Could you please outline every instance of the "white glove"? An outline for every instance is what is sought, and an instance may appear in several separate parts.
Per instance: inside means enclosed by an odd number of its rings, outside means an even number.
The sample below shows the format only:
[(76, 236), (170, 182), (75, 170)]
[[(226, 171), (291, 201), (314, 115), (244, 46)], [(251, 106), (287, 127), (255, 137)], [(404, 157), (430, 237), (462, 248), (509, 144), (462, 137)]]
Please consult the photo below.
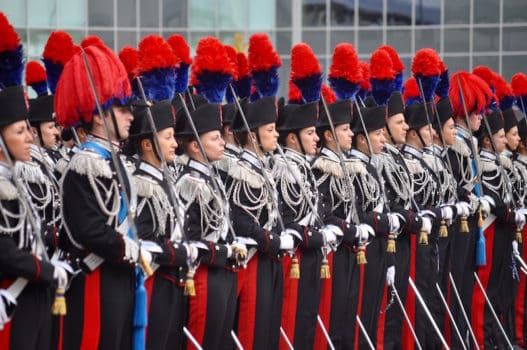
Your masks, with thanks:
[(292, 250), (294, 247), (294, 241), (293, 237), (289, 234), (285, 234), (285, 235), (280, 236), (280, 249), (283, 250)]
[(515, 240), (513, 240), (512, 243), (512, 251), (514, 256), (515, 256), (519, 255), (518, 242)]
[(395, 280), (395, 266), (391, 266), (389, 267), (388, 267), (386, 275), (386, 282), (388, 286), (392, 286), (394, 284)]
[(422, 228), (427, 232), (425, 233), (429, 234), (431, 233), (432, 225), (430, 218), (426, 217), (422, 217)]
[(486, 195), (479, 198), (480, 208), (481, 211), (484, 217), (489, 215), (491, 210), (491, 206), (495, 206), (495, 203), (491, 196)]
[(123, 240), (125, 245), (125, 250), (124, 259), (128, 260), (130, 262), (137, 262), (139, 259), (139, 247), (137, 243), (133, 240), (127, 236), (123, 236)]
[(150, 265), (152, 261), (153, 257), (151, 252), (145, 249), (141, 248), (140, 253), (142, 257), (148, 265)]
[(469, 203), (462, 201), (459, 202), (455, 204), (458, 215), (459, 216), (464, 216), (466, 217), (470, 215), (471, 208), (470, 207)]
[(67, 285), (68, 281), (68, 275), (66, 271), (63, 267), (56, 265), (54, 268), (53, 279), (57, 280), (58, 288), (60, 288), (65, 289)]
[(227, 257), (232, 258), (236, 258), (236, 255), (239, 254), (246, 256), (247, 256), (247, 250), (246, 245), (235, 241), (229, 246), (228, 246), (230, 249), (230, 255)]
[(294, 229), (288, 228), (283, 231), (282, 231), (280, 235), (282, 236), (285, 235), (290, 235), (295, 237), (301, 241), (303, 240), (302, 235)]
[(14, 304), (14, 305), (18, 304), (16, 299), (8, 290), (4, 289), (0, 289), (0, 330), (2, 330), (4, 325), (8, 323), (10, 321), (10, 317), (7, 313), (7, 306), (9, 306), (9, 304)]
[(388, 214), (389, 224), (389, 231), (390, 233), (394, 233), (399, 232), (401, 225), (401, 221), (403, 221), (402, 217), (400, 214), (396, 213), (390, 213)]
[(191, 244), (187, 243), (182, 243), (183, 247), (185, 248), (187, 253), (187, 257), (190, 261), (192, 264), (197, 260), (198, 256), (198, 248)]
[(375, 233), (374, 230), (370, 225), (366, 224), (361, 224), (354, 226), (356, 227), (356, 231), (355, 238), (358, 238), (360, 242), (364, 242), (368, 241), (370, 235), (375, 237)]
[(337, 227), (333, 225), (327, 225), (323, 227), (322, 227), (319, 232), (323, 235), (327, 244), (331, 244), (336, 242), (337, 238), (337, 233), (333, 231), (335, 231), (335, 229), (339, 231), (340, 231), (340, 235), (342, 235), (342, 231)]
[(517, 213), (521, 213), (522, 215), (527, 216), (527, 209), (525, 208), (520, 208), (516, 210)]
[(436, 214), (433, 211), (429, 210), (422, 210), (417, 214), (422, 217), (434, 218), (434, 219), (436, 218)]
[(526, 219), (525, 215), (520, 211), (518, 210), (516, 211), (515, 212), (515, 218), (516, 226), (519, 228), (523, 228), (524, 224), (525, 226)]
[(450, 221), (453, 219), (454, 213), (453, 209), (448, 205), (441, 207), (441, 216), (443, 220)]

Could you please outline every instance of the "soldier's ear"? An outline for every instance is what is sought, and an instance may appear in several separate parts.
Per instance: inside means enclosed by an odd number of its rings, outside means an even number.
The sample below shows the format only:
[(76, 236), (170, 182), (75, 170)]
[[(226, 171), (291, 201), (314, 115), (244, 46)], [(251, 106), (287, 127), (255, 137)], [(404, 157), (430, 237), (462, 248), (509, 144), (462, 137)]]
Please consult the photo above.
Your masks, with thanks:
[(142, 141), (141, 139), (141, 148), (145, 151), (152, 151), (153, 149), (151, 140), (147, 139), (143, 139)]
[(333, 136), (331, 130), (325, 130), (323, 134), (323, 138), (324, 137), (326, 141), (333, 141)]

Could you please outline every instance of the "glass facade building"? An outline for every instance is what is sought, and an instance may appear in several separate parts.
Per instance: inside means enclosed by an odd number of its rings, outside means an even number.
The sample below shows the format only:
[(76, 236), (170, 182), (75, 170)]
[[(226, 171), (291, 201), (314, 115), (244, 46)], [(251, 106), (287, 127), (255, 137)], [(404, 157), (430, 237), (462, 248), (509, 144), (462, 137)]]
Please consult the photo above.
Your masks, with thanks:
[[(117, 51), (125, 45), (136, 46), (138, 41), (147, 34), (156, 33), (167, 37), (174, 33), (184, 34), (193, 48), (200, 38), (209, 35), (218, 36), (224, 43), (234, 44), (235, 34), (240, 33), (246, 41), (253, 32), (268, 32), (285, 64), (280, 72), (283, 81), (288, 78), (290, 50), (293, 43), (304, 41), (311, 45), (326, 71), (336, 43), (346, 41), (354, 44), (362, 60), (367, 60), (374, 49), (383, 44), (390, 44), (398, 51), (406, 66), (408, 75), (412, 54), (422, 47), (432, 47), (440, 53), (451, 72), (484, 64), (499, 72), (508, 80), (517, 71), (527, 71), (527, 8), (525, 0), (0, 0), (0, 10), (5, 13), (21, 35), (29, 59), (39, 59), (50, 31), (57, 29), (67, 30), (77, 43), (87, 34), (96, 34)], [(282, 84), (282, 95), (287, 84)]]

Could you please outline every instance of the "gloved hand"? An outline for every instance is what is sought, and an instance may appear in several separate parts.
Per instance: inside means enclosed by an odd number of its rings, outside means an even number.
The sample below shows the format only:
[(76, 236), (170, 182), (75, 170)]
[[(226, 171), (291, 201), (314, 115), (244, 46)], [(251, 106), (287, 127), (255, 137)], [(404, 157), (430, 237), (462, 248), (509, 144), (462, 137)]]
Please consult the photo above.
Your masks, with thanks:
[(294, 247), (294, 240), (291, 234), (285, 234), (280, 236), (280, 249), (283, 250), (292, 250)]
[(454, 215), (454, 212), (451, 206), (450, 205), (446, 205), (442, 207), (441, 208), (441, 218), (446, 221), (449, 222), (453, 219)]
[(247, 250), (246, 245), (235, 241), (229, 246), (231, 254), (228, 258), (232, 258), (244, 260), (247, 256)]
[(455, 204), (458, 216), (464, 216), (466, 217), (470, 215), (471, 208), (470, 207), (469, 203), (462, 201), (459, 202)]
[(16, 305), (17, 304), (17, 300), (16, 299), (8, 290), (4, 289), (0, 289), (0, 330), (2, 330), (4, 325), (9, 322), (11, 317), (8, 313), (8, 307), (12, 305)]
[(198, 254), (199, 252), (198, 248), (190, 243), (185, 242), (183, 245), (185, 248), (187, 253), (187, 257), (190, 261), (193, 265), (198, 258)]
[(398, 213), (390, 213), (388, 214), (389, 224), (389, 232), (392, 233), (398, 233), (401, 227), (401, 223), (405, 221), (403, 217)]
[(515, 211), (515, 222), (517, 227), (522, 229), (526, 221), (526, 217), (525, 216), (521, 211), (521, 209)]
[(125, 250), (124, 259), (132, 263), (134, 263), (138, 261), (140, 252), (138, 244), (133, 240), (127, 236), (123, 236), (123, 240), (125, 245)]
[(432, 223), (430, 219), (431, 218), (426, 217), (422, 217), (422, 228), (427, 232), (425, 233), (430, 234), (431, 232), (432, 227)]
[(486, 195), (479, 198), (479, 207), (481, 211), (483, 216), (487, 216), (490, 214), (491, 208), (491, 207), (495, 206), (495, 201), (490, 196)]
[(395, 266), (391, 266), (389, 267), (388, 267), (386, 275), (386, 282), (388, 286), (392, 286), (394, 284), (395, 280)]
[(55, 264), (54, 269), (53, 277), (57, 282), (58, 289), (59, 288), (65, 289), (67, 285), (68, 281), (68, 275), (66, 271), (63, 267), (56, 265)]
[(375, 236), (375, 234), (374, 230), (370, 225), (366, 224), (360, 224), (355, 226), (356, 227), (356, 231), (355, 238), (359, 239), (360, 242), (367, 242), (370, 236)]
[(417, 214), (421, 217), (425, 217), (429, 218), (434, 219), (436, 218), (436, 214), (433, 211), (429, 210), (422, 210)]
[(140, 251), (140, 255), (145, 261), (149, 266), (152, 263), (153, 257), (151, 252), (145, 249), (141, 248)]
[(326, 226), (322, 227), (319, 231), (325, 238), (327, 244), (331, 244), (336, 242), (337, 240), (337, 236), (342, 236), (343, 234), (341, 229), (334, 225), (324, 225)]
[(512, 251), (514, 256), (520, 255), (519, 252), (518, 246), (518, 242), (515, 240), (513, 240), (512, 243)]

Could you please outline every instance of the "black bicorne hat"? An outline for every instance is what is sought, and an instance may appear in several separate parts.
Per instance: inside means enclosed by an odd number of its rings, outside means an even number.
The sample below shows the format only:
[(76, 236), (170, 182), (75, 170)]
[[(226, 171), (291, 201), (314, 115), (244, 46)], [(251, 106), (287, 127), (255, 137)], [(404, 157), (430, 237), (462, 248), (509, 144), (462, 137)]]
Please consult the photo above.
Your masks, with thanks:
[[(149, 108), (152, 115), (156, 131), (157, 132), (174, 126), (174, 121), (175, 115), (173, 107), (170, 100), (163, 100), (157, 103), (156, 103)], [(134, 117), (130, 130), (130, 138), (141, 139), (148, 137), (152, 135), (152, 130), (150, 126), (150, 122), (148, 116), (148, 107), (144, 106), (136, 106), (133, 111)]]
[(316, 101), (305, 104), (299, 105), (292, 104), (279, 108), (279, 116), (277, 124), (277, 129), (280, 131), (289, 131), (298, 130), (314, 126), (317, 126), (319, 114), (319, 103)]
[(13, 87), (8, 87), (0, 91), (0, 127), (3, 127), (19, 121), (28, 119), (28, 102), (27, 97), (22, 86), (11, 86)]
[[(351, 99), (344, 99), (335, 102), (331, 104), (327, 105), (328, 110), (333, 122), (334, 126), (342, 124), (351, 124), (353, 117), (353, 103)], [(320, 118), (318, 124), (319, 127), (326, 127), (330, 125), (325, 109), (321, 104), (320, 109)]]
[[(425, 104), (419, 102), (415, 102), (406, 108), (404, 113), (406, 121), (410, 129), (418, 130), (429, 123), (428, 119), (430, 119), (430, 124), (435, 117), (434, 110), (432, 107), (431, 102), (426, 102), (426, 110), (425, 108)], [(428, 118), (427, 117), (427, 112), (428, 114)]]
[(33, 99), (29, 99), (29, 120), (32, 125), (43, 122), (55, 121), (54, 104), (54, 95), (43, 95)]
[(235, 102), (231, 103), (230, 103), (222, 105), (222, 115), (223, 119), (222, 121), (224, 126), (227, 125), (231, 125), (238, 112), (238, 108)]
[(526, 138), (527, 136), (527, 122), (525, 114), (519, 110), (518, 112), (517, 110), (518, 122), (518, 129), (519, 135), (522, 140)]
[(364, 127), (366, 128), (366, 132), (370, 132), (376, 130), (384, 128), (386, 120), (386, 106), (382, 105), (374, 105), (372, 106), (368, 106), (360, 109), (360, 115), (358, 110), (355, 113), (355, 117), (352, 124), (352, 129), (354, 133), (364, 133), (364, 129), (361, 120), (360, 122), (361, 115), (364, 122)]
[[(262, 125), (272, 123), (277, 121), (278, 108), (277, 101), (275, 96), (267, 96), (253, 102), (248, 102), (246, 99), (242, 100), (242, 109), (250, 129), (253, 130)], [(240, 113), (238, 113), (232, 122), (231, 130), (235, 132), (242, 132), (247, 131), (245, 124)]]
[(511, 107), (503, 112), (504, 124), (504, 129), (506, 133), (515, 126), (519, 125), (518, 124), (519, 118), (519, 111)]
[(386, 106), (387, 110), (387, 118), (389, 118), (397, 114), (404, 114), (405, 108), (403, 97), (400, 91), (393, 91), (390, 96)]
[[(196, 130), (199, 135), (210, 131), (222, 129), (222, 107), (220, 104), (212, 103), (206, 103), (190, 113), (190, 115), (195, 126)], [(181, 136), (193, 136), (193, 130), (184, 111), (178, 111), (176, 125), (176, 135)]]
[[(445, 96), (439, 100), (436, 104), (437, 114), (432, 121), (433, 128), (437, 130), (441, 128), (449, 119), (453, 117), (453, 110), (451, 102), (449, 97)], [(439, 123), (438, 121), (439, 118)]]
[[(504, 119), (501, 110), (497, 109), (488, 115), (482, 118), (487, 118), (488, 124), (490, 128), (490, 135), (496, 134), (499, 130), (504, 129)], [(485, 136), (489, 136), (489, 131), (486, 125), (485, 121), (483, 121), (477, 134), (481, 138)]]

